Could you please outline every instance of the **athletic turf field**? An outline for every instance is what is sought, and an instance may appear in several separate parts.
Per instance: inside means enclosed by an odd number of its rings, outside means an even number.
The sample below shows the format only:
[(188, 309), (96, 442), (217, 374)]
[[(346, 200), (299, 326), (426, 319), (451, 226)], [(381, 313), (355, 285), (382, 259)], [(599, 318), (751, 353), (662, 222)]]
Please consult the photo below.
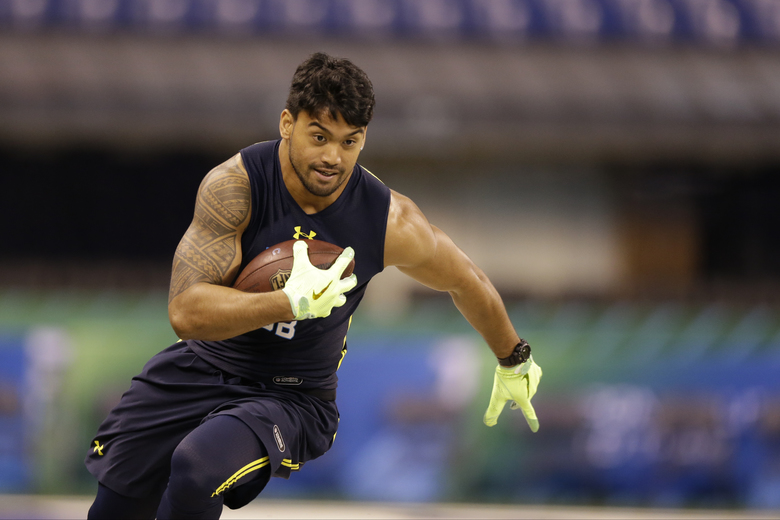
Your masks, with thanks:
[[(344, 502), (268, 500), (259, 499), (248, 506), (236, 511), (225, 509), (223, 519), (368, 519), (531, 519), (546, 520), (591, 519), (640, 520), (661, 519), (700, 520), (738, 519), (742, 520), (775, 519), (780, 516), (780, 511), (646, 509), (620, 508), (572, 507), (470, 504), (396, 504)], [(85, 518), (92, 497), (0, 495), (0, 519), (72, 519)]]

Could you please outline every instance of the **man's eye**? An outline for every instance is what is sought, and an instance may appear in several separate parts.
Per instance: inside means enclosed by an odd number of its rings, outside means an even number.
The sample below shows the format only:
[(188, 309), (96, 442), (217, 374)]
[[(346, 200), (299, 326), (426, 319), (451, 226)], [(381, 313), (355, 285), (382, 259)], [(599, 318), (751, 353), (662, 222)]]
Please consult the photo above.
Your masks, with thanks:
[(320, 135), (315, 135), (315, 140), (317, 140), (319, 142), (325, 142), (326, 140), (324, 136)]
[(345, 143), (347, 146), (351, 146), (355, 144), (356, 141), (352, 140), (349, 140), (345, 141)]

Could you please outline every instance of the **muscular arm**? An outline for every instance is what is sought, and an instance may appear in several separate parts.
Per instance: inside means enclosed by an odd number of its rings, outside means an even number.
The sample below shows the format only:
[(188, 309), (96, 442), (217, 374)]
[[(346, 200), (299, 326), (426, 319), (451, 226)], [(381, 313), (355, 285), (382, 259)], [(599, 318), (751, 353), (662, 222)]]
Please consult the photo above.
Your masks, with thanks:
[(486, 276), (452, 241), (444, 232), (429, 223), (423, 214), (411, 200), (396, 192), (392, 192), (385, 248), (385, 265), (394, 265), (402, 272), (432, 289), (449, 292), (457, 308), (475, 329), (480, 333), (497, 357), (508, 357), (520, 339), (511, 323), (499, 294)]
[(228, 287), (237, 275), (242, 260), (241, 236), (249, 221), (251, 210), (250, 185), (240, 155), (236, 155), (210, 172), (199, 186), (193, 220), (179, 244), (174, 255), (169, 296), (169, 319), (174, 330), (181, 339), (221, 340), (231, 337), (280, 321), (289, 321), (293, 319), (288, 299), (280, 290), (270, 293), (245, 293)]

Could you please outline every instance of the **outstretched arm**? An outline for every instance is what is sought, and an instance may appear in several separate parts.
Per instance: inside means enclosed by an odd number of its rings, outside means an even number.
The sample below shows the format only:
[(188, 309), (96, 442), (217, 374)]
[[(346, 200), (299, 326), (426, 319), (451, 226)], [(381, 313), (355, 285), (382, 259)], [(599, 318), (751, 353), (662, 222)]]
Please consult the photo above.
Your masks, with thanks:
[(512, 409), (521, 408), (532, 431), (537, 431), (539, 427), (538, 419), (530, 401), (536, 391), (542, 372), (530, 356), (527, 343), (521, 341), (508, 316), (504, 305), (497, 291), (485, 275), (452, 241), (444, 232), (429, 223), (422, 213), (412, 201), (396, 192), (392, 192), (385, 248), (385, 265), (396, 265), (400, 271), (431, 288), (449, 292), (458, 309), (469, 322), (483, 337), (497, 358), (512, 358), (501, 362), (512, 366), (508, 368), (497, 366), (494, 377), (494, 383), (489, 405), (483, 419), (486, 425), (493, 426), (508, 401), (512, 401)]
[(237, 275), (242, 260), (241, 237), (249, 221), (251, 212), (250, 184), (239, 153), (214, 169), (203, 180), (198, 191), (193, 220), (177, 247), (173, 263), (168, 306), (171, 325), (181, 339), (219, 340), (229, 338), (280, 321), (290, 321), (294, 319), (289, 301), (282, 291), (267, 293), (246, 293), (229, 287)]
[(449, 292), (457, 308), (474, 328), (480, 333), (496, 356), (500, 358), (509, 356), (520, 340), (508, 316), (500, 296), (490, 281), (478, 266), (442, 231), (429, 223), (417, 206), (408, 198), (396, 192), (392, 192), (385, 247), (385, 265), (395, 265), (400, 271), (432, 289)]

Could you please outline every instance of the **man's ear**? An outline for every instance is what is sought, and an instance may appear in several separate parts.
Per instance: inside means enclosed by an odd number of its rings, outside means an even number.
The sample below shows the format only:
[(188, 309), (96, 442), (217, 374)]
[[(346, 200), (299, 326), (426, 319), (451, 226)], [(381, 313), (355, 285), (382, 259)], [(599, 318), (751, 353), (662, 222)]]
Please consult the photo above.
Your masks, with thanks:
[(362, 151), (365, 145), (366, 138), (367, 134), (367, 128), (364, 128), (363, 137), (363, 142), (361, 143), (360, 150)]
[(280, 115), (280, 119), (279, 128), (281, 137), (286, 140), (290, 139), (295, 121), (294, 117), (288, 109), (284, 109)]

